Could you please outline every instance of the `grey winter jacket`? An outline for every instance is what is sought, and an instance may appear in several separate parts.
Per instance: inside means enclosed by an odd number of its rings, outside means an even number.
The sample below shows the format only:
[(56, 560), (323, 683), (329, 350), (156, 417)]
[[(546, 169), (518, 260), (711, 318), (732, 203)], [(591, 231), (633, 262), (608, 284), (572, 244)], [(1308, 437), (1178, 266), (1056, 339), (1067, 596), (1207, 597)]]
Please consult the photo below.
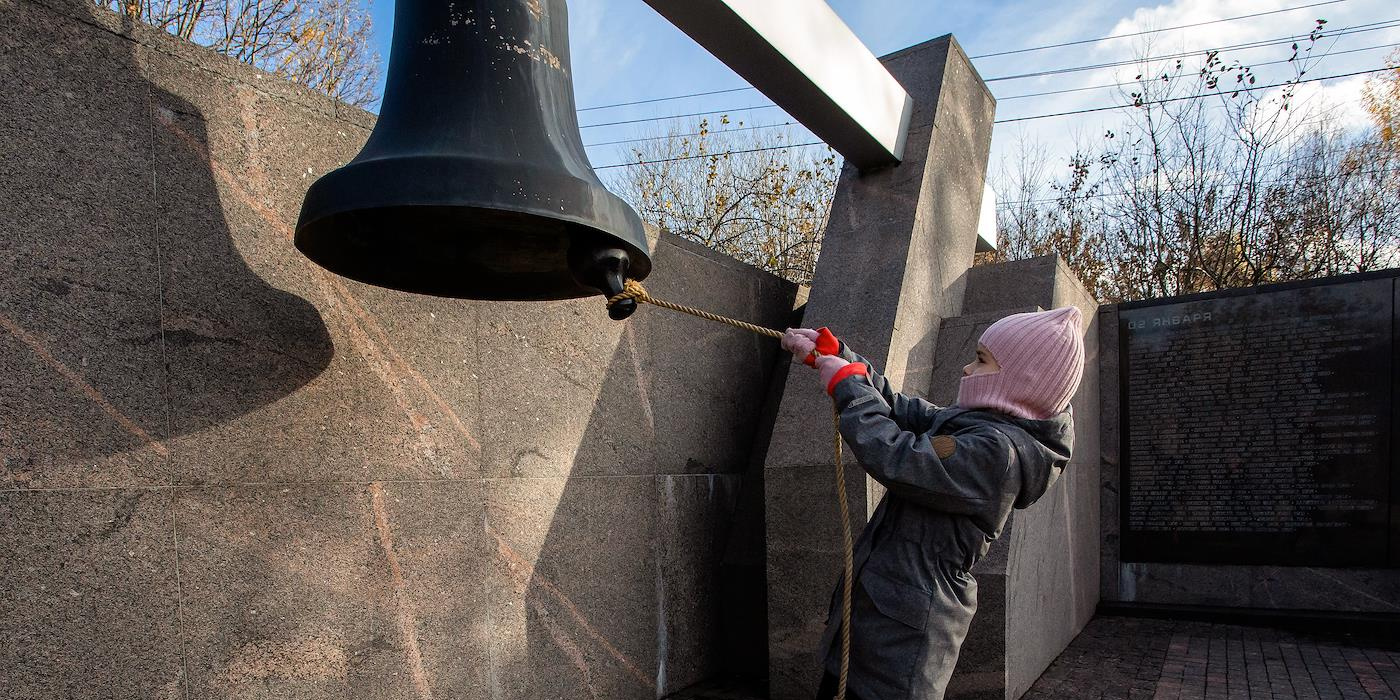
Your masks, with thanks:
[[(849, 687), (859, 698), (885, 700), (942, 698), (977, 605), (977, 586), (969, 571), (1001, 533), (1012, 509), (1028, 507), (1047, 491), (1069, 461), (1073, 437), (1072, 418), (1067, 411), (1045, 420), (1018, 419), (998, 412), (936, 407), (924, 400), (895, 393), (869, 363), (842, 344), (842, 358), (869, 366), (869, 377), (854, 376), (839, 383), (834, 391), (843, 436), (860, 465), (888, 490), (855, 544)], [(827, 671), (839, 673), (840, 585), (838, 581), (821, 647)]]

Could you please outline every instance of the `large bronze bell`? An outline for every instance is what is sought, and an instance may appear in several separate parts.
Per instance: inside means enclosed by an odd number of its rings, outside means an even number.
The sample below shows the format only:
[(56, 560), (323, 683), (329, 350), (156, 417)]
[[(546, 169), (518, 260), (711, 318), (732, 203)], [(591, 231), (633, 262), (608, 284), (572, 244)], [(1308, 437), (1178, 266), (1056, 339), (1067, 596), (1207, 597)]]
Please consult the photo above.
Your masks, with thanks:
[[(548, 300), (620, 292), (624, 277), (644, 279), (651, 266), (641, 220), (629, 206), (602, 186), (588, 161), (577, 124), (571, 80), (565, 0), (397, 0), (386, 88), (378, 121), (362, 151), (348, 164), (319, 178), (305, 195), (294, 242), (306, 256), (335, 273), (370, 284), (425, 294), (476, 299)], [(613, 318), (624, 318), (636, 308), (631, 301), (610, 308)]]

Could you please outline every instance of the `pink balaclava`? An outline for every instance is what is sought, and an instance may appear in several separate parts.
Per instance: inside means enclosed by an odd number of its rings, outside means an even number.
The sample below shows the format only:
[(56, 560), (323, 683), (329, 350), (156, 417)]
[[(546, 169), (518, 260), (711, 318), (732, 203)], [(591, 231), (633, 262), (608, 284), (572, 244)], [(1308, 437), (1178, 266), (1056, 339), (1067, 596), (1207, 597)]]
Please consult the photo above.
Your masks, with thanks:
[(1075, 307), (1063, 307), (1047, 311), (1015, 314), (999, 320), (987, 328), (979, 342), (990, 351), (1000, 367), (999, 373), (962, 377), (956, 405), (965, 408), (988, 408), (1022, 418), (1044, 419), (1064, 411), (1078, 387), (1084, 369), (1084, 352), (1081, 325), (1081, 312)]

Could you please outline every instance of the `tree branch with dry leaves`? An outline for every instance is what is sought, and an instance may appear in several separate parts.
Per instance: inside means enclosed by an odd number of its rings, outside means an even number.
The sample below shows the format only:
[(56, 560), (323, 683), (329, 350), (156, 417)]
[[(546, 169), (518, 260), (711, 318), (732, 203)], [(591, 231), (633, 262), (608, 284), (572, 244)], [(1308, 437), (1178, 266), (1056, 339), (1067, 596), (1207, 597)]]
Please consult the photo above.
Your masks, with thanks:
[(355, 0), (96, 0), (96, 6), (116, 11), (184, 39), (204, 45), (233, 58), (358, 107), (371, 108), (378, 102), (377, 88), (381, 59), (372, 49), (371, 21), (367, 4)]
[(828, 148), (782, 148), (793, 141), (790, 134), (765, 130), (746, 130), (735, 137), (743, 122), (732, 125), (726, 115), (712, 131), (709, 120), (700, 120), (697, 126), (672, 124), (666, 132), (635, 145), (626, 155), (631, 164), (610, 179), (609, 186), (633, 206), (645, 222), (796, 282), (810, 284), (839, 172), (836, 155)]

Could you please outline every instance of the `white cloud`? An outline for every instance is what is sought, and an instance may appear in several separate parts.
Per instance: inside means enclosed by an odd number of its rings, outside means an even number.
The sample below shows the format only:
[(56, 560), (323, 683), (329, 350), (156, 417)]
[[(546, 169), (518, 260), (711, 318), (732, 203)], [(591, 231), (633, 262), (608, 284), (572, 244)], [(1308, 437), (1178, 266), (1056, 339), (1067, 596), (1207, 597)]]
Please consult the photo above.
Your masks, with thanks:
[[(1309, 121), (1328, 120), (1335, 127), (1347, 130), (1360, 130), (1370, 127), (1371, 123), (1361, 101), (1363, 88), (1366, 81), (1366, 76), (1355, 76), (1333, 82), (1303, 83), (1293, 88), (1292, 97), (1288, 100), (1289, 110), (1304, 115)], [(1266, 92), (1266, 99), (1274, 109), (1264, 111), (1261, 117), (1269, 117), (1282, 102), (1284, 88), (1276, 88)]]
[(1122, 38), (1096, 44), (1096, 53), (1130, 56), (1149, 41), (1154, 53), (1198, 50), (1212, 47), (1232, 45), (1286, 36), (1307, 34), (1313, 27), (1313, 20), (1321, 13), (1326, 14), (1327, 7), (1266, 15), (1242, 20), (1215, 23), (1166, 32), (1168, 28), (1201, 23), (1281, 9), (1278, 3), (1265, 0), (1237, 0), (1221, 2), (1217, 0), (1179, 0), (1168, 4), (1135, 9), (1130, 16), (1121, 19), (1109, 30), (1108, 35), (1134, 34), (1140, 32), (1161, 32), (1143, 36)]

